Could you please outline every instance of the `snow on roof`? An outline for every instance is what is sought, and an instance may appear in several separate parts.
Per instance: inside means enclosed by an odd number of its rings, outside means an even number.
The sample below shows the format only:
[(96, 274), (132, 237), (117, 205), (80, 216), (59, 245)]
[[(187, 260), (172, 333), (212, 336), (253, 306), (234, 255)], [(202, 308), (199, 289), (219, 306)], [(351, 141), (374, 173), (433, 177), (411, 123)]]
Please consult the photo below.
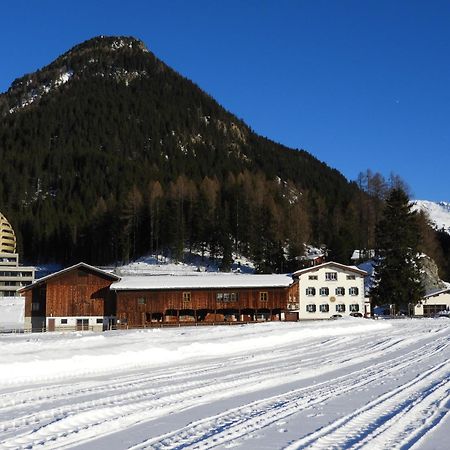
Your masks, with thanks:
[(120, 280), (112, 284), (110, 288), (113, 290), (148, 290), (171, 289), (212, 289), (249, 288), (262, 287), (266, 288), (279, 287), (289, 287), (293, 282), (292, 276), (288, 274), (276, 275), (221, 274), (198, 274), (200, 275), (176, 276), (167, 275), (161, 276), (125, 276)]
[(353, 261), (361, 259), (369, 259), (374, 257), (375, 255), (375, 250), (373, 249), (358, 249), (354, 250), (350, 259)]
[(311, 271), (315, 271), (320, 269), (324, 267), (333, 267), (344, 270), (345, 271), (349, 271), (361, 274), (361, 275), (366, 276), (367, 272), (363, 270), (362, 270), (355, 266), (350, 266), (331, 261), (319, 265), (313, 266), (303, 269), (301, 269), (293, 273), (294, 276), (298, 276)]
[(307, 244), (304, 245), (305, 249), (305, 254), (297, 258), (300, 260), (306, 261), (304, 260), (312, 261), (318, 258), (324, 257), (326, 253), (324, 249), (314, 247), (314, 246)]

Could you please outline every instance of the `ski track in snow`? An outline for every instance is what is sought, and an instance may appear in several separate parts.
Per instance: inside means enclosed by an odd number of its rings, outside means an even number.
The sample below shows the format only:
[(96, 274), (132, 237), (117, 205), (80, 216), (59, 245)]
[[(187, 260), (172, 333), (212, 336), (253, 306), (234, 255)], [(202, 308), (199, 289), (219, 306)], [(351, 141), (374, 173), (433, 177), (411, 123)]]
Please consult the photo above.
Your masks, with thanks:
[[(109, 375), (104, 370), (86, 377), (60, 375), (39, 380), (24, 387), (0, 384), (0, 449), (62, 449), (97, 441), (99, 450), (109, 446), (101, 440), (113, 434), (132, 440), (134, 426), (175, 418), (184, 411), (195, 410), (200, 418), (180, 425), (176, 423), (170, 432), (149, 436), (142, 442), (136, 441), (127, 447), (134, 450), (153, 449), (197, 449), (243, 447), (261, 436), (270, 435), (277, 426), (279, 434), (292, 422), (301, 421), (319, 407), (327, 416), (310, 432), (300, 432), (280, 446), (288, 449), (395, 449), (420, 448), (420, 441), (432, 435), (433, 430), (448, 414), (450, 403), (450, 323), (447, 319), (425, 320), (397, 321), (391, 326), (379, 325), (371, 321), (341, 322), (348, 333), (335, 332), (336, 323), (296, 324), (284, 328), (284, 324), (242, 327), (242, 331), (227, 329), (178, 331), (166, 330), (156, 336), (159, 345), (167, 337), (208, 346), (208, 335), (238, 347), (240, 336), (245, 339), (269, 332), (277, 336), (287, 331), (300, 330), (298, 336), (293, 333), (293, 341), (251, 352), (246, 348), (223, 354), (201, 354), (193, 360), (150, 366), (144, 370), (124, 367), (119, 374), (115, 368)], [(349, 394), (361, 398), (337, 417), (327, 412), (327, 406), (346, 399)], [(208, 415), (208, 405), (223, 405), (219, 414)], [(352, 328), (359, 331), (361, 322), (367, 325), (365, 331), (354, 334)], [(113, 339), (127, 339), (127, 333)], [(107, 340), (100, 349), (107, 352)], [(227, 406), (231, 398), (234, 402), (232, 407)], [(90, 342), (89, 352), (95, 351)]]

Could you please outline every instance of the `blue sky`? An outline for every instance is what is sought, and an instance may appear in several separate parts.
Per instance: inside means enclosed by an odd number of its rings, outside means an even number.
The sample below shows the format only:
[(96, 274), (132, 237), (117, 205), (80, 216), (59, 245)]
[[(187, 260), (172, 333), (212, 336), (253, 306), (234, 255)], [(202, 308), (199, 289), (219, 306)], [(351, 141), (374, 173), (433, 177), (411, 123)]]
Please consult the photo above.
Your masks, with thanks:
[(450, 163), (450, 1), (382, 0), (279, 0), (175, 1), (99, 0), (68, 2), (48, 0), (16, 0), (1, 3), (0, 52), (0, 92), (5, 92), (14, 79), (45, 65), (76, 44), (97, 35), (131, 35), (142, 39), (150, 50), (176, 70), (191, 79), (260, 134), (294, 148), (304, 148), (351, 179), (368, 168), (388, 176), (391, 171), (401, 175), (411, 187), (414, 198), (450, 201), (450, 184), (448, 180)]

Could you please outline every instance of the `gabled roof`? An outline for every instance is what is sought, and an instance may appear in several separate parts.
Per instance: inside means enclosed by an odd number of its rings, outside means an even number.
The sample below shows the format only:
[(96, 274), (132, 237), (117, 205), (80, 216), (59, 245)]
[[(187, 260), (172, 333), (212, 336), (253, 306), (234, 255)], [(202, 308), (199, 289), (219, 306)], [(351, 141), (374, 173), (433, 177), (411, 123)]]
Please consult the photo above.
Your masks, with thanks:
[(116, 281), (120, 279), (120, 277), (112, 273), (103, 270), (85, 263), (81, 262), (74, 265), (51, 274), (38, 279), (31, 284), (21, 288), (16, 292), (24, 292), (46, 282), (50, 279), (57, 277), (65, 273), (75, 269), (83, 268), (97, 273), (101, 275), (111, 279), (111, 280)]
[(432, 292), (425, 295), (424, 296), (423, 298), (428, 298), (440, 295), (441, 294), (450, 293), (450, 287), (449, 287), (436, 291)]
[(121, 291), (126, 290), (157, 290), (180, 289), (227, 289), (250, 288), (283, 288), (291, 286), (295, 281), (291, 276), (286, 274), (282, 275), (275, 274), (271, 275), (231, 274), (204, 274), (202, 275), (160, 275), (138, 276), (125, 276), (110, 286), (111, 290)]
[(360, 269), (355, 266), (350, 266), (331, 261), (319, 265), (313, 266), (303, 269), (301, 269), (291, 274), (296, 277), (308, 272), (313, 272), (325, 267), (334, 267), (341, 270), (346, 271), (353, 272), (363, 276), (369, 275), (366, 271)]

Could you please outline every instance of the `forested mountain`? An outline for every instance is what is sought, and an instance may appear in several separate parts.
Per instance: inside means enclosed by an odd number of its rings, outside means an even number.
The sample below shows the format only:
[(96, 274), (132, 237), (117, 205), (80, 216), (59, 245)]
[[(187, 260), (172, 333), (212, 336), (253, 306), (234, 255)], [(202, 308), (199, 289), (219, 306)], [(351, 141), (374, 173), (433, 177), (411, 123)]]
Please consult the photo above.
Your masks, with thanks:
[(371, 195), (305, 151), (288, 148), (255, 134), (246, 124), (221, 106), (192, 82), (174, 71), (149, 52), (141, 41), (128, 37), (97, 37), (75, 47), (39, 71), (16, 80), (7, 92), (0, 95), (0, 209), (15, 227), (22, 255), (31, 262), (54, 260), (65, 263), (80, 259), (95, 264), (124, 260), (154, 251), (169, 252), (181, 257), (183, 248), (207, 250), (214, 255), (223, 255), (223, 265), (227, 266), (234, 249), (253, 258), (261, 271), (293, 269), (305, 242), (328, 245), (335, 260), (347, 262), (353, 248), (364, 248), (373, 245), (373, 228), (379, 197)]

